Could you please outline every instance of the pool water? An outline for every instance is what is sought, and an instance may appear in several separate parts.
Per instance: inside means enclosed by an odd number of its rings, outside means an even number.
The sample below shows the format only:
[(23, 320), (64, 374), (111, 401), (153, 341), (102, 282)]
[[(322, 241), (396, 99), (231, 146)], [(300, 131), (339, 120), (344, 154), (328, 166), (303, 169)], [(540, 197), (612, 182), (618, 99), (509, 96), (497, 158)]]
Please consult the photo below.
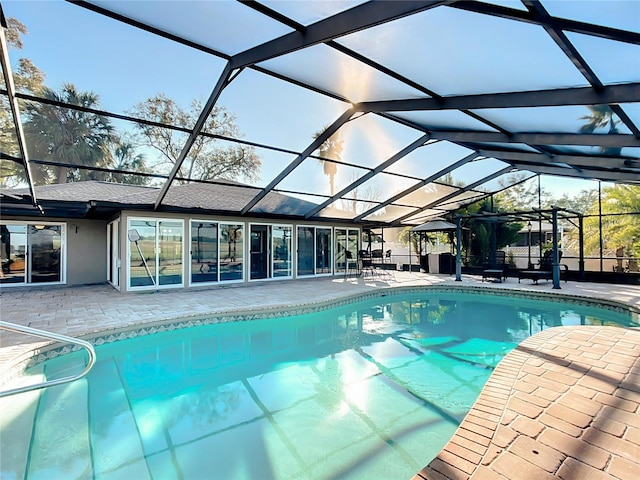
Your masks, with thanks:
[[(207, 325), (142, 336), (97, 347), (98, 361), (87, 377), (73, 383), (1, 399), (1, 479), (261, 479), (409, 479), (442, 449), (474, 402), (497, 363), (524, 338), (543, 329), (559, 325), (600, 324), (630, 325), (630, 315), (574, 305), (484, 295), (426, 292), (383, 296), (305, 315)], [(55, 378), (80, 371), (85, 361), (80, 352), (45, 361), (28, 371), (33, 378)]]

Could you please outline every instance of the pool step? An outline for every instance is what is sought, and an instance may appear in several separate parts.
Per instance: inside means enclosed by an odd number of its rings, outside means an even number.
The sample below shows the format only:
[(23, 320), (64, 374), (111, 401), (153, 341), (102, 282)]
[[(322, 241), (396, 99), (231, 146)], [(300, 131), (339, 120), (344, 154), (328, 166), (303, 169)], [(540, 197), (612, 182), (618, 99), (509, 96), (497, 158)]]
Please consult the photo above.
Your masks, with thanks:
[(121, 478), (143, 480), (151, 478), (148, 469), (137, 426), (128, 400), (115, 364), (112, 359), (96, 363), (89, 377), (90, 381), (89, 400), (91, 407), (91, 440), (94, 458), (94, 467), (96, 478), (104, 479), (113, 478)]
[[(0, 479), (20, 479), (25, 478), (29, 451), (29, 445), (34, 425), (34, 421), (39, 400), (44, 390), (34, 390), (27, 392), (1, 398), (0, 403), (0, 450)], [(35, 384), (45, 380), (43, 370), (45, 364), (41, 364), (30, 370), (30, 375), (19, 379), (12, 387)]]
[(37, 418), (29, 451), (29, 459), (26, 478), (33, 480), (59, 478), (92, 478), (92, 471), (90, 457), (89, 434), (87, 426), (88, 412), (87, 396), (88, 392), (86, 377), (71, 383), (47, 388), (42, 394), (38, 408)]

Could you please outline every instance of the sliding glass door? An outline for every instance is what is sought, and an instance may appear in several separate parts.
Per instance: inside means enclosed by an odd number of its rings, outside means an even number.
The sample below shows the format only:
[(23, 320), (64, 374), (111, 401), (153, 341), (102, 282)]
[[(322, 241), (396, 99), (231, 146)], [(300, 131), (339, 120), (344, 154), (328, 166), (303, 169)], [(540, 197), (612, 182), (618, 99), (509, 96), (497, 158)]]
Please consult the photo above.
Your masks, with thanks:
[(158, 284), (162, 286), (167, 285), (172, 285), (181, 286), (183, 282), (183, 222), (180, 220), (167, 220), (165, 221), (159, 221), (157, 226), (158, 236), (158, 253), (157, 257), (158, 267)]
[(218, 266), (218, 223), (210, 222), (191, 221), (191, 283), (196, 283), (217, 282), (219, 269)]
[(318, 275), (331, 273), (332, 248), (331, 235), (332, 232), (330, 228), (316, 228), (315, 233), (315, 256), (316, 260), (315, 267), (315, 273)]
[(61, 281), (62, 239), (62, 225), (29, 225), (27, 239), (29, 255), (29, 260), (27, 264), (28, 283), (52, 283)]
[(297, 275), (301, 276), (331, 274), (331, 269), (332, 253), (331, 228), (324, 228), (308, 226), (299, 226), (297, 229)]
[(292, 230), (292, 226), (282, 225), (252, 224), (250, 227), (250, 279), (253, 280), (273, 278), (288, 278), (292, 276), (292, 252), (291, 248)]
[(352, 270), (357, 268), (359, 241), (360, 234), (359, 230), (351, 229), (335, 228), (335, 243), (336, 247), (335, 258), (336, 272), (345, 272), (345, 269)]
[(219, 245), (220, 265), (220, 281), (241, 281), (244, 277), (244, 224), (232, 224), (220, 223), (220, 241)]
[(20, 222), (8, 223), (0, 224), (0, 260), (1, 264), (0, 279), (0, 284), (64, 283), (64, 273), (65, 231), (64, 224), (24, 223)]
[(226, 281), (241, 281), (244, 277), (244, 263), (243, 259), (244, 245), (244, 224), (224, 223), (196, 219), (190, 221), (190, 274), (191, 284), (199, 284), (214, 283)]
[(292, 277), (292, 226), (287, 226), (277, 225), (272, 227), (272, 248), (273, 256), (272, 263), (273, 267), (272, 270), (274, 278), (285, 278)]
[(183, 286), (183, 224), (182, 220), (160, 219), (130, 219), (128, 233), (129, 247), (129, 287), (133, 289), (149, 287), (178, 286)]
[(299, 226), (297, 229), (297, 276), (305, 276), (314, 274), (314, 227), (305, 227)]
[(251, 225), (250, 232), (250, 280), (269, 278), (269, 260), (270, 256), (269, 241), (269, 227), (266, 225)]

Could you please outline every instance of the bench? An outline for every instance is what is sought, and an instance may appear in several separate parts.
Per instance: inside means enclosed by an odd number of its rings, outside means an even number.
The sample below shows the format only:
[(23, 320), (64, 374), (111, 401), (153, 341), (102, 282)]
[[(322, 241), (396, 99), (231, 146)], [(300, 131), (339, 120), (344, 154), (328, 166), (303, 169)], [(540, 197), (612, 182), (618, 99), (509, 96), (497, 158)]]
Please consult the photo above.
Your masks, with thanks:
[[(536, 285), (541, 279), (549, 280), (553, 280), (552, 250), (544, 253), (544, 254), (540, 264), (540, 268), (537, 270), (524, 270), (518, 272), (518, 280), (519, 284), (522, 279), (531, 279)], [(568, 266), (565, 264), (559, 264), (560, 270), (560, 278), (562, 278), (564, 271), (564, 278), (566, 284), (567, 278)], [(562, 259), (562, 251), (559, 251), (559, 259)]]

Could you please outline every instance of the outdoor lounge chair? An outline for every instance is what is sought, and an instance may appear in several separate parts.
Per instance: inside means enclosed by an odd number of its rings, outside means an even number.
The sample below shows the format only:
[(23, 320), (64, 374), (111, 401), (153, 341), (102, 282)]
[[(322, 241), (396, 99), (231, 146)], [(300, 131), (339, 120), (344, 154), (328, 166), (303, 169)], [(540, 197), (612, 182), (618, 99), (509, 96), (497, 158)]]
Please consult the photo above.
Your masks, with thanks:
[(506, 252), (502, 251), (495, 251), (495, 262), (490, 262), (486, 264), (483, 270), (482, 281), (484, 282), (485, 279), (495, 279), (501, 282), (507, 279), (508, 273), (508, 269), (509, 265), (506, 259)]
[[(539, 280), (553, 280), (553, 252), (550, 250), (544, 253), (539, 265), (538, 269), (518, 271), (518, 280), (519, 284), (522, 279), (531, 279), (536, 285)], [(560, 264), (560, 278), (562, 278), (564, 270), (564, 279), (567, 283), (567, 278), (568, 266), (565, 264)], [(562, 251), (559, 251), (559, 261), (562, 257)]]

